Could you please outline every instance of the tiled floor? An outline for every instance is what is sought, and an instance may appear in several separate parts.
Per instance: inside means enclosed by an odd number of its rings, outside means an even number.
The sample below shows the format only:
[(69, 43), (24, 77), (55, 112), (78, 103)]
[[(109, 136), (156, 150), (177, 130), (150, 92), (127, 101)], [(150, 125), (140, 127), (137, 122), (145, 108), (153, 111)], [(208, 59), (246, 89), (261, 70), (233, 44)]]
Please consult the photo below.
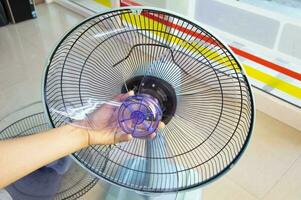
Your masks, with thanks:
[[(249, 146), (243, 157), (233, 169), (228, 174), (217, 181), (205, 187), (203, 200), (301, 200), (301, 132), (294, 129), (260, 112), (257, 112), (256, 124), (253, 136)], [(44, 67), (49, 54), (52, 49), (61, 36), (69, 29), (84, 18), (55, 4), (41, 5), (37, 7), (38, 13), (38, 18), (17, 24), (0, 28), (0, 107), (0, 119), (16, 109), (41, 99), (41, 79)]]
[(300, 170), (301, 158), (301, 132), (294, 129), (260, 112), (257, 112), (255, 128), (253, 134), (250, 144), (242, 158), (234, 168), (223, 178), (204, 189), (205, 197), (204, 199), (222, 199), (223, 196), (228, 197), (226, 199), (251, 199), (249, 200), (257, 199), (268, 200), (272, 199), (283, 200), (281, 199), (297, 200), (301, 199), (301, 187), (300, 183), (301, 177), (301, 173), (298, 173), (297, 169)]
[(37, 19), (25, 21), (14, 25), (5, 26), (0, 28), (0, 92), (0, 102), (1, 108), (0, 115), (0, 119), (2, 118), (15, 109), (41, 99), (41, 83), (43, 70), (50, 53), (62, 35), (72, 27), (84, 18), (55, 4), (47, 6), (43, 5), (37, 6), (38, 15)]

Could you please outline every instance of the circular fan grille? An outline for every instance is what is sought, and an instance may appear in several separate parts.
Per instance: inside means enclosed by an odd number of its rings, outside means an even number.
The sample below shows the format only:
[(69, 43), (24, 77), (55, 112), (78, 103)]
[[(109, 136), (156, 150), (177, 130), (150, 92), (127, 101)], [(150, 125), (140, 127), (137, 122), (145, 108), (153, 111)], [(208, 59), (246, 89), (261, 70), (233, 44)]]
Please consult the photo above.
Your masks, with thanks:
[(108, 101), (121, 92), (122, 88), (127, 88), (126, 82), (135, 77), (144, 76), (143, 82), (147, 82), (147, 77), (155, 77), (169, 83), (174, 89), (177, 103), (175, 112), (165, 128), (159, 132), (154, 140), (139, 139), (135, 138), (129, 142), (115, 145), (95, 145), (75, 153), (74, 157), (86, 168), (95, 174), (113, 183), (136, 190), (150, 192), (166, 192), (177, 191), (195, 187), (214, 179), (230, 168), (241, 155), (248, 142), (250, 136), (254, 118), (254, 107), (249, 83), (240, 65), (230, 51), (216, 38), (200, 26), (183, 18), (167, 12), (152, 9), (132, 8), (124, 8), (98, 15), (84, 21), (68, 33), (57, 46), (52, 55), (46, 70), (45, 79), (44, 95), (49, 117), (54, 127), (62, 126), (68, 120), (49, 109), (66, 110), (66, 105), (79, 106), (85, 106), (90, 98), (102, 101)]
[[(63, 175), (58, 175), (55, 171), (50, 168), (44, 167), (8, 186), (6, 189), (14, 199), (39, 199), (70, 200), (77, 199), (85, 194), (97, 184), (98, 179), (92, 176), (81, 168), (81, 167), (73, 162), (67, 172)], [(1, 121), (1, 127), (5, 127), (0, 131), (0, 140), (2, 140), (26, 136), (45, 131), (49, 129), (49, 125), (43, 112), (37, 112), (37, 110), (42, 110), (41, 103), (36, 103), (20, 110)], [(9, 122), (13, 117), (14, 123)], [(4, 125), (10, 123), (10, 125), (6, 127)], [(33, 110), (37, 113), (32, 114)], [(29, 116), (28, 113), (32, 113)], [(20, 120), (16, 120), (17, 117)]]

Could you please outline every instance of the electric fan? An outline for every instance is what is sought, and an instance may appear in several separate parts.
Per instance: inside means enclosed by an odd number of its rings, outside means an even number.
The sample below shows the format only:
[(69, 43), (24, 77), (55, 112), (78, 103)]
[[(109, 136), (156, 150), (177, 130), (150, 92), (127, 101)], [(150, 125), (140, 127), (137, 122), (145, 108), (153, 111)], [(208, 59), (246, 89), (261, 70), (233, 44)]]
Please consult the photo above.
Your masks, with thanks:
[[(63, 158), (47, 166), (41, 168), (10, 185), (5, 188), (9, 195), (5, 197), (0, 195), (0, 200), (68, 200), (77, 199), (82, 196), (83, 196), (98, 183), (98, 179), (88, 173), (73, 161), (68, 158)], [(41, 101), (25, 107), (13, 113), (1, 120), (0, 127), (0, 140), (2, 140), (25, 136), (48, 130), (49, 129), (49, 125), (46, 120), (42, 108)]]
[[(196, 23), (168, 11), (139, 7), (127, 7), (106, 12), (87, 19), (67, 33), (55, 48), (49, 60), (45, 73), (43, 94), (46, 110), (52, 126), (57, 127), (80, 120), (89, 120), (90, 114), (102, 106), (108, 104), (115, 107), (116, 113), (113, 124), (126, 134), (132, 134), (133, 138), (130, 142), (113, 145), (94, 145), (73, 154), (73, 158), (94, 175), (122, 188), (126, 191), (133, 190), (141, 194), (146, 194), (154, 198), (158, 192), (171, 194), (199, 187), (219, 177), (231, 168), (242, 154), (248, 143), (252, 130), (254, 119), (254, 105), (250, 86), (243, 69), (230, 50), (220, 40)], [(112, 100), (117, 95), (131, 90), (136, 93), (120, 102)], [(167, 125), (161, 130), (157, 130), (159, 120)], [(147, 136), (157, 131), (156, 137), (149, 140)], [(92, 122), (90, 126), (84, 128), (95, 128)]]

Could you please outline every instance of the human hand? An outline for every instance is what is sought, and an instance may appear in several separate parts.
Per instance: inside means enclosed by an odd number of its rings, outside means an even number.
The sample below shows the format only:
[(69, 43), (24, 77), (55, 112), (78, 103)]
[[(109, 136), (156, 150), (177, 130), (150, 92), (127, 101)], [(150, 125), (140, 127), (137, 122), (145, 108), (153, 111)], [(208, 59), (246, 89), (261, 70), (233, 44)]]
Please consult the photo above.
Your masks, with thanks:
[[(118, 107), (110, 103), (106, 103), (101, 105), (97, 110), (90, 114), (86, 120), (80, 121), (78, 125), (81, 127), (86, 127), (82, 129), (88, 135), (88, 140), (87, 144), (90, 145), (99, 144), (103, 144), (105, 145), (128, 141), (132, 139), (132, 135), (124, 132), (119, 128), (118, 122), (117, 117), (118, 119)], [(112, 102), (119, 103), (125, 100), (130, 96), (134, 95), (134, 91), (130, 91), (129, 93), (121, 94), (113, 98)], [(157, 136), (155, 132), (151, 134), (145, 139), (153, 139)], [(165, 126), (163, 122), (160, 122), (158, 128), (161, 129)]]

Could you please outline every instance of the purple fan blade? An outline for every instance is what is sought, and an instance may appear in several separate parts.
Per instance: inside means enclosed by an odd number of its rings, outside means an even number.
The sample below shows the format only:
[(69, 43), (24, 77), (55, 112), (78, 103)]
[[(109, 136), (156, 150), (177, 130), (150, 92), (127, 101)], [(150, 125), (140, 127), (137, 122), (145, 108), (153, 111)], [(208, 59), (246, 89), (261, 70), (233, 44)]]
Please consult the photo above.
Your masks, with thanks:
[(132, 96), (128, 98), (124, 101), (119, 109), (118, 115), (118, 119), (119, 125), (123, 131), (127, 133), (132, 135), (137, 138), (142, 138), (155, 132), (162, 118), (162, 112), (157, 99), (149, 95), (145, 94), (140, 94), (138, 95)]

